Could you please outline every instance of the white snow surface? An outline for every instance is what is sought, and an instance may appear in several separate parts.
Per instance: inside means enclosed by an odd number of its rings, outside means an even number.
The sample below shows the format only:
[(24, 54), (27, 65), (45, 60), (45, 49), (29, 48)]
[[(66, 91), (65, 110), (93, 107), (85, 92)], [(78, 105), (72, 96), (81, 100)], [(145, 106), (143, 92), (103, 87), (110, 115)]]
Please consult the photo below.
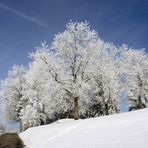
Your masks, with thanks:
[(123, 113), (119, 114), (93, 118), (75, 121), (71, 119), (64, 119), (48, 125), (36, 127), (31, 128), (20, 134), (20, 136), (23, 140), (27, 147), (28, 148), (148, 148), (148, 109), (143, 109), (141, 110), (135, 111), (127, 113)]

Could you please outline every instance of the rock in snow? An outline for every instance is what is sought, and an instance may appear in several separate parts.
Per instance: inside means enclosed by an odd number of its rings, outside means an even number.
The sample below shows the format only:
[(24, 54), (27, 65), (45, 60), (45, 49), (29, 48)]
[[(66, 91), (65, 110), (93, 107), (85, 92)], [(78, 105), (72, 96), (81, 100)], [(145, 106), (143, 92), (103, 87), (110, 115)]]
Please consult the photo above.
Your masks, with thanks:
[(28, 147), (26, 148), (148, 148), (148, 109), (144, 109), (140, 110), (127, 113), (123, 113), (119, 114), (93, 118), (89, 119), (79, 120), (75, 121), (71, 119), (60, 120), (52, 124), (36, 127), (31, 128), (20, 134), (20, 136)]

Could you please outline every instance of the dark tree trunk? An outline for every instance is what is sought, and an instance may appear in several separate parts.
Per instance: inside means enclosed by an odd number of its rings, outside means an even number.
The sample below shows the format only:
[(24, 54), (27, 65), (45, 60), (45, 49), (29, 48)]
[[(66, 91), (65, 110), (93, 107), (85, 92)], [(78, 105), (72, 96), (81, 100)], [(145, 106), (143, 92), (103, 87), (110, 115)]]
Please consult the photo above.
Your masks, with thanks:
[(109, 108), (107, 102), (105, 105), (105, 114), (108, 115), (109, 115)]
[(73, 97), (74, 104), (73, 109), (74, 120), (78, 120), (79, 119), (79, 115), (78, 102), (78, 97)]
[(146, 108), (146, 105), (142, 102), (141, 97), (141, 96), (140, 94), (138, 98), (137, 109), (141, 109)]
[(19, 120), (20, 126), (20, 132), (24, 131), (23, 130), (22, 119)]

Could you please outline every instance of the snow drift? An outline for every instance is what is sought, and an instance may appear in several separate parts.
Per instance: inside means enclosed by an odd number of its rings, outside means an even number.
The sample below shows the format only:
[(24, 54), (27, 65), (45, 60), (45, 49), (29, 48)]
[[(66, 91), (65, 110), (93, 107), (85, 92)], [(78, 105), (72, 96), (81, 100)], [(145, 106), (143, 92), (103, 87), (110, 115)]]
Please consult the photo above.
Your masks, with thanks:
[(148, 148), (148, 109), (142, 109), (142, 110), (125, 113), (94, 118), (75, 121), (71, 119), (60, 120), (52, 124), (38, 127), (31, 128), (20, 134), (20, 136), (24, 141), (28, 148)]

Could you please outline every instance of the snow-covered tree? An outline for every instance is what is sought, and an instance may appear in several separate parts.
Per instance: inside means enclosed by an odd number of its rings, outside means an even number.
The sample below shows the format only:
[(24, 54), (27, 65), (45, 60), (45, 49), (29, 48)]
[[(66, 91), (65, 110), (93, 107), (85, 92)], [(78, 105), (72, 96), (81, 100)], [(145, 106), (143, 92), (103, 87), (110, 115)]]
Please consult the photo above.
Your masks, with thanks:
[(108, 115), (114, 113), (118, 113), (119, 111), (119, 91), (118, 74), (115, 57), (116, 57), (117, 53), (117, 48), (112, 44), (108, 43), (104, 43), (104, 44), (103, 48), (98, 50), (96, 59), (91, 62), (91, 67), (92, 69), (90, 73), (91, 80), (89, 82), (90, 88), (91, 89), (87, 90), (87, 97), (89, 97), (89, 102), (87, 102), (88, 110), (87, 114), (91, 117), (93, 116)]
[(121, 68), (123, 72), (124, 76), (124, 88), (128, 95), (127, 99), (129, 108), (129, 111), (143, 108), (148, 107), (148, 57), (144, 50), (140, 50), (129, 48), (125, 45), (121, 47), (122, 66)]
[[(9, 71), (8, 76), (4, 81), (1, 81), (1, 91), (3, 95), (2, 96), (3, 99), (6, 104), (7, 119), (12, 120), (19, 121), (20, 123), (21, 124), (20, 114), (22, 107), (23, 109), (24, 102), (22, 98), (24, 89), (25, 79), (24, 75), (26, 72), (26, 68), (25, 68), (22, 66), (17, 66), (15, 65), (11, 68), (13, 69)], [(21, 125), (19, 126), (23, 127)]]
[[(72, 100), (73, 101), (73, 105), (74, 119), (79, 119), (79, 113), (78, 109), (79, 107), (78, 102), (81, 94), (80, 93), (81, 87), (82, 89), (82, 83), (83, 85), (90, 79), (88, 74), (87, 76), (86, 73), (86, 69), (92, 54), (95, 54), (90, 50), (94, 49), (95, 50), (97, 46), (96, 46), (98, 42), (97, 35), (96, 31), (91, 31), (89, 26), (88, 23), (75, 23), (69, 22), (71, 23), (68, 23), (66, 31), (55, 36), (52, 46), (53, 52), (49, 52), (49, 54), (47, 55), (39, 55), (38, 58), (42, 59), (43, 62), (47, 65), (48, 69), (48, 71), (52, 77), (52, 78), (67, 94)], [(44, 50), (48, 50), (49, 51), (48, 47), (44, 44)]]
[(43, 72), (44, 66), (39, 64), (35, 64), (38, 62), (32, 62), (29, 67), (28, 71), (25, 76), (26, 80), (26, 83), (22, 98), (24, 101), (25, 99), (25, 105), (21, 112), (21, 116), (23, 129), (24, 130), (29, 127), (44, 124), (46, 123), (46, 118), (44, 114), (44, 107), (43, 96), (44, 90), (43, 86), (45, 82), (45, 78), (44, 71)]
[[(113, 45), (107, 46), (98, 36), (97, 31), (91, 30), (89, 25), (86, 21), (85, 23), (81, 22), (80, 23), (76, 22), (71, 22), (66, 25), (66, 30), (62, 33), (56, 34), (53, 43), (52, 41), (52, 45), (51, 49), (47, 44), (42, 44), (35, 53), (32, 54), (36, 60), (41, 60), (46, 66), (48, 70), (48, 74), (50, 74), (50, 77), (62, 91), (60, 98), (64, 98), (66, 94), (73, 106), (72, 111), (73, 109), (74, 119), (79, 119), (80, 109), (82, 113), (86, 111), (82, 111), (83, 107), (80, 107), (81, 102), (89, 102), (88, 100), (84, 101), (84, 98), (86, 90), (90, 90), (92, 86), (91, 81), (95, 81), (94, 85), (97, 81), (96, 77), (102, 75), (101, 83), (103, 84), (102, 87), (107, 87), (104, 93), (106, 96), (103, 95), (107, 101), (104, 100), (104, 104), (106, 101), (111, 103), (114, 95), (115, 97), (118, 92), (112, 89), (115, 84), (111, 79), (109, 75), (113, 73), (114, 77), (113, 80), (115, 80), (116, 75), (112, 72), (116, 69), (113, 65), (113, 56), (112, 58), (108, 49)], [(104, 68), (103, 62), (108, 63), (108, 67), (111, 69)], [(104, 73), (107, 73), (108, 83)], [(88, 95), (86, 98), (91, 99)], [(105, 79), (107, 83), (103, 83)], [(102, 100), (101, 97), (99, 95), (99, 99)], [(117, 96), (113, 99), (117, 100)], [(113, 82), (113, 86), (112, 86), (111, 82)], [(111, 106), (107, 109), (112, 108)], [(110, 64), (109, 66), (109, 62), (111, 62)], [(109, 94), (106, 92), (110, 92)], [(107, 71), (110, 70), (111, 72)], [(116, 93), (115, 95), (112, 94)]]
[[(41, 58), (38, 58), (38, 56), (48, 56), (48, 52), (44, 49), (45, 44), (43, 42), (42, 45), (44, 47), (34, 53), (30, 53), (31, 63), (30, 63), (28, 71), (26, 75), (26, 82), (25, 89), (23, 97), (24, 100), (26, 100), (26, 104), (24, 110), (21, 112), (23, 124), (24, 129), (25, 129), (31, 126), (35, 126), (52, 122), (56, 120), (60, 114), (61, 113), (65, 110), (67, 110), (66, 103), (63, 98), (64, 94), (64, 90), (59, 87), (59, 84), (52, 80), (53, 79), (50, 74), (48, 66), (45, 63)], [(27, 111), (27, 110), (32, 110), (28, 112)]]
[(52, 48), (57, 52), (57, 55), (60, 59), (63, 68), (65, 73), (63, 78), (62, 78), (61, 74), (59, 77), (61, 77), (60, 79), (64, 79), (64, 89), (69, 95), (73, 102), (73, 107), (74, 119), (79, 119), (79, 105), (78, 103), (80, 99), (83, 94), (81, 94), (81, 90), (91, 78), (90, 79), (89, 73), (92, 69), (91, 70), (90, 63), (92, 58), (95, 58), (96, 53), (97, 55), (98, 48), (102, 48), (104, 42), (100, 40), (96, 31), (90, 29), (89, 23), (85, 22), (86, 23), (80, 22), (82, 23), (74, 22), (76, 23), (71, 22), (67, 24), (66, 29), (64, 32), (56, 35), (52, 44)]

